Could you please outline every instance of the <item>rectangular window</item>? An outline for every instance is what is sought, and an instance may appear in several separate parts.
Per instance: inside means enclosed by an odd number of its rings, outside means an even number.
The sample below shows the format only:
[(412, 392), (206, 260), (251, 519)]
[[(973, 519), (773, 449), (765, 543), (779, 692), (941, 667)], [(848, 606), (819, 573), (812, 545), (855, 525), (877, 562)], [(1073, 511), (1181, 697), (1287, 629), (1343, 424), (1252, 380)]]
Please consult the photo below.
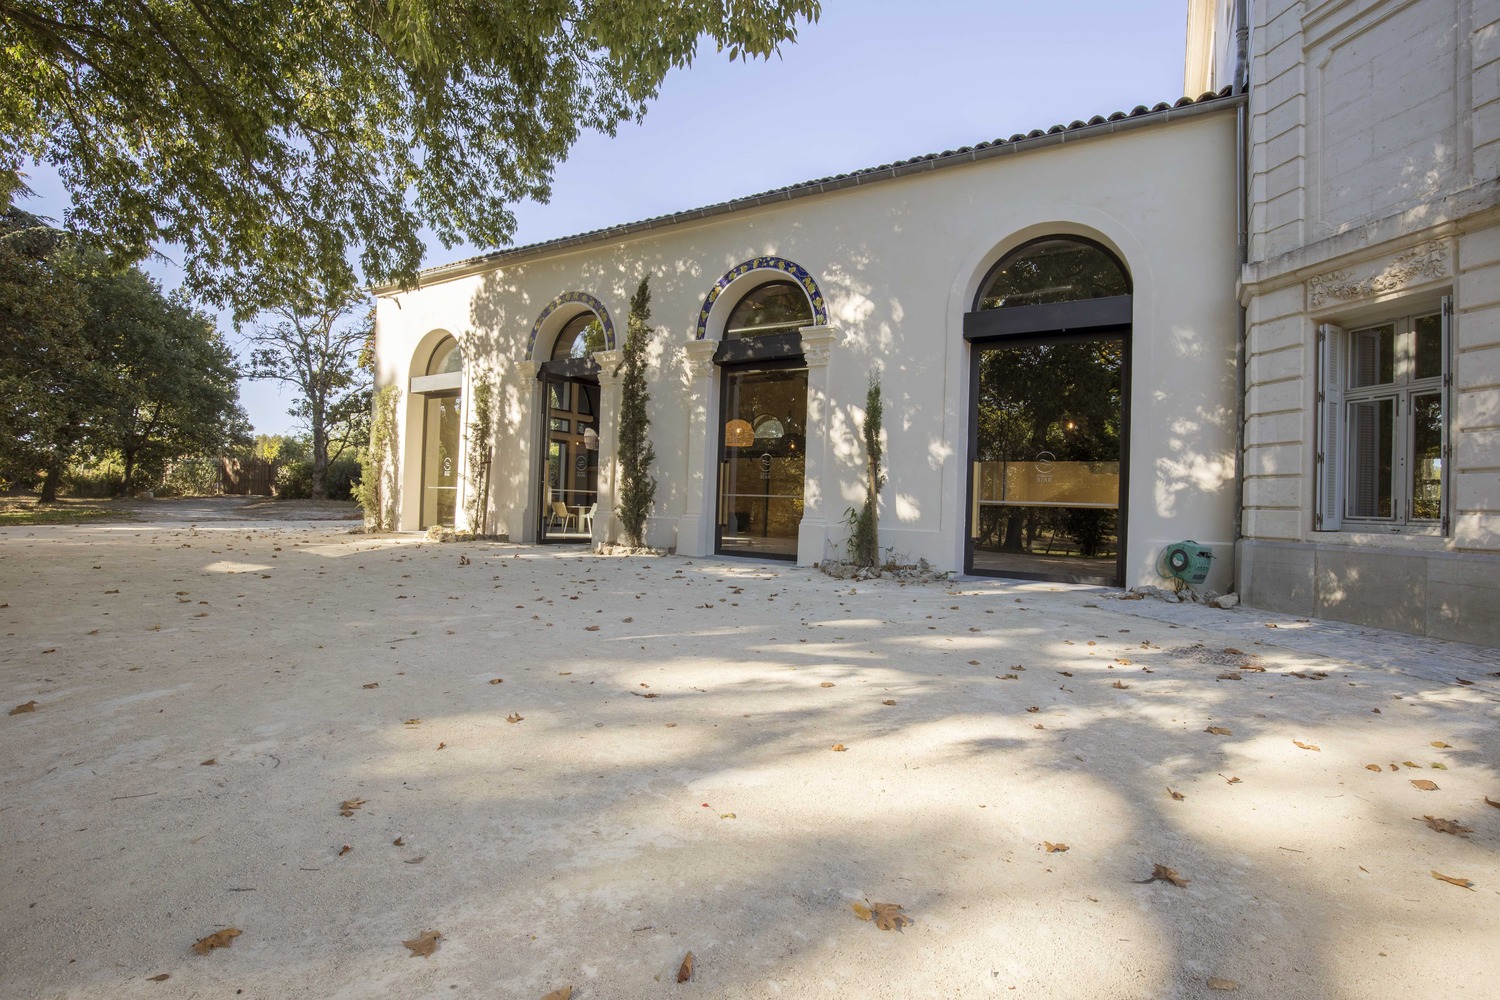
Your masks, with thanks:
[(1440, 311), (1404, 317), (1348, 331), (1330, 325), (1320, 326), (1320, 380), (1317, 530), (1446, 530), (1448, 500), (1445, 491), (1448, 430), (1448, 302), (1446, 298)]

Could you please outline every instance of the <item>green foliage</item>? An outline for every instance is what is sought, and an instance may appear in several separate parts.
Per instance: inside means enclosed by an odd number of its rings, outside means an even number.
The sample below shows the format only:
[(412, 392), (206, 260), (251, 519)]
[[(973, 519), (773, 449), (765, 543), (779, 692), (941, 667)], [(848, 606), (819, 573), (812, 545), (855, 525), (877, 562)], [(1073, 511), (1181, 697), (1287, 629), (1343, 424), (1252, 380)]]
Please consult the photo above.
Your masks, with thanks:
[(256, 329), (249, 337), (252, 347), (249, 377), (286, 383), (297, 393), (297, 402), (288, 412), (306, 422), (309, 432), (309, 490), (312, 499), (333, 498), (327, 479), (329, 467), (350, 447), (356, 452), (367, 439), (371, 409), (371, 372), (360, 365), (361, 353), (373, 323), (373, 312), (362, 294), (313, 288), (268, 311), (277, 321)]
[(13, 209), (0, 216), (0, 480), (17, 485), (40, 484), (43, 497), (54, 500), (62, 474), (71, 462), (116, 456), (122, 464), (120, 490), (129, 491), (159, 476), (167, 463), (178, 456), (216, 450), (242, 437), (249, 430), (238, 404), (238, 374), (233, 357), (211, 319), (178, 296), (166, 296), (152, 280), (135, 268), (118, 269), (25, 213)]
[(157, 496), (206, 496), (219, 495), (222, 491), (221, 460), (216, 456), (197, 456), (174, 461), (169, 464), (155, 490)]
[(424, 248), (424, 226), (450, 247), (463, 239), (483, 247), (508, 244), (516, 225), (509, 203), (548, 200), (552, 171), (585, 128), (613, 134), (619, 123), (641, 117), (669, 70), (690, 64), (702, 37), (732, 58), (766, 57), (795, 37), (797, 20), (818, 18), (818, 0), (745, 0), (663, 4), (653, 0), (451, 3), (428, 0), (357, 4), (327, 0), (138, 0), (0, 0), (0, 195), (32, 157), (56, 165), (75, 202), (72, 222), (132, 261), (158, 240), (183, 245), (189, 283), (246, 318), (297, 289), (307, 273), (350, 285), (355, 255), (368, 279), (413, 282)]
[(851, 531), (849, 543), (851, 561), (862, 568), (879, 566), (878, 519), (878, 495), (888, 480), (881, 468), (883, 449), (881, 438), (883, 407), (879, 377), (877, 373), (872, 372), (869, 379), (863, 434), (867, 463), (866, 498), (861, 508), (856, 512), (851, 507), (849, 520)]
[(349, 500), (354, 498), (354, 492), (361, 475), (361, 464), (355, 456), (346, 454), (329, 463), (324, 471), (324, 483), (323, 496), (315, 496), (313, 486), (313, 466), (311, 461), (304, 459), (282, 462), (276, 468), (275, 492), (278, 499), (310, 499)]
[(491, 485), (491, 468), (494, 451), (495, 397), (493, 384), (486, 372), (476, 377), (471, 390), (471, 421), (468, 429), (469, 519), (469, 530), (476, 535), (486, 535)]
[(657, 484), (649, 469), (655, 460), (654, 449), (649, 437), (649, 428), (646, 348), (650, 337), (649, 276), (642, 279), (632, 299), (621, 367), (621, 396), (618, 437), (621, 474), (617, 509), (626, 543), (637, 546), (645, 545), (646, 522), (655, 498)]
[(368, 446), (361, 453), (361, 477), (354, 490), (354, 497), (364, 512), (367, 525), (374, 531), (390, 531), (395, 529), (395, 500), (399, 458), (397, 449), (396, 418), (401, 393), (398, 386), (388, 385), (375, 390)]

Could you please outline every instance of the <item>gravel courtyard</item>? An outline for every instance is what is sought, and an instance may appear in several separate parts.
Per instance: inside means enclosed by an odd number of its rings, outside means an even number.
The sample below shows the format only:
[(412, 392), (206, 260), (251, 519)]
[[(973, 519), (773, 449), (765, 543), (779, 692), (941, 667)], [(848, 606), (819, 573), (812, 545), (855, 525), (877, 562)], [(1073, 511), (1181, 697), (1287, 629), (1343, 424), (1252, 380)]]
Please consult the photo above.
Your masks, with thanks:
[[(923, 584), (835, 581), (808, 569), (725, 560), (596, 556), (572, 549), (349, 535), (349, 524), (223, 520), (0, 529), (0, 908), (0, 998), (519, 998), (722, 998), (1494, 998), (1500, 991), (1500, 658), (1494, 651), (1264, 614), (1123, 599), (1117, 591), (986, 580)], [(883, 931), (855, 911), (874, 902), (900, 904), (911, 925)], [(231, 927), (227, 947), (192, 946)], [(407, 949), (437, 931), (429, 957)], [(693, 978), (676, 981), (689, 951)]]

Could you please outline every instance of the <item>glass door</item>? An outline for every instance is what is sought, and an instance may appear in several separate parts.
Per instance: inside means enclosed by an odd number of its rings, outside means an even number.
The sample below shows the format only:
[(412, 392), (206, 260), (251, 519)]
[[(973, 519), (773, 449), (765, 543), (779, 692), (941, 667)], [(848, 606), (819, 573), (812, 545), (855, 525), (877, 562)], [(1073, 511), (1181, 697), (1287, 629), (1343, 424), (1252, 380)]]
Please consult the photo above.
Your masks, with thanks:
[(806, 368), (771, 370), (726, 370), (724, 376), (724, 402), (721, 419), (717, 548), (720, 553), (795, 560), (804, 499), (807, 374)]
[(542, 521), (540, 538), (545, 541), (587, 542), (591, 540), (598, 499), (599, 456), (598, 416), (600, 389), (593, 380), (548, 378), (544, 386), (547, 408), (541, 507)]
[(975, 345), (970, 494), (969, 573), (1116, 585), (1121, 578), (1123, 424), (1124, 340), (1120, 337), (1058, 338), (984, 342)]
[(421, 508), (421, 524), (423, 528), (435, 525), (454, 527), (456, 514), (461, 418), (461, 397), (456, 394), (426, 397), (424, 418), (423, 489)]

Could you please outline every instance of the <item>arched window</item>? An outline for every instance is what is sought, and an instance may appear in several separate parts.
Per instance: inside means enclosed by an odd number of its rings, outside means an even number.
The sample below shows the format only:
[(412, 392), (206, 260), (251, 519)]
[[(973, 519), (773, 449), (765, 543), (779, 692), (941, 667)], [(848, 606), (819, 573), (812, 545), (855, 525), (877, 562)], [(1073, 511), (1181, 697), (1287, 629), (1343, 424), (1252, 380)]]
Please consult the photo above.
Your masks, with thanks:
[(1121, 264), (1101, 246), (1081, 239), (1051, 237), (1025, 245), (1004, 258), (986, 279), (975, 310), (985, 310), (1068, 302), (1127, 295), (1131, 293), (1130, 281)]
[(450, 336), (443, 339), (434, 350), (426, 370), (426, 374), (431, 375), (461, 372), (463, 359), (462, 353), (455, 339)]
[(814, 324), (813, 311), (806, 292), (797, 283), (782, 280), (770, 282), (756, 287), (737, 303), (727, 321), (723, 340), (749, 339), (781, 334), (796, 333), (800, 328)]
[(606, 350), (606, 339), (603, 325), (596, 315), (589, 311), (584, 311), (569, 321), (558, 334), (549, 358), (554, 361), (590, 358), (594, 352)]

